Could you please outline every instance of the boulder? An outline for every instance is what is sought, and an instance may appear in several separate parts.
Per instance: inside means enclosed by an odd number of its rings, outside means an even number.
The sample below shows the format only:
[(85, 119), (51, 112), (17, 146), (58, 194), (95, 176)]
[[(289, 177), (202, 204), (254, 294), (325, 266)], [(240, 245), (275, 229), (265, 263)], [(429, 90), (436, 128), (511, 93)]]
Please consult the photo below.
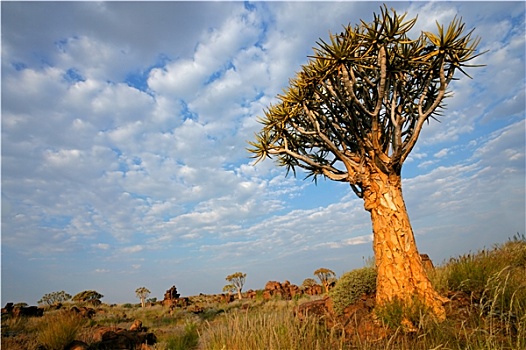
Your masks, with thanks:
[(434, 266), (430, 258), (427, 254), (420, 254), (424, 268), (428, 271), (434, 270)]
[(221, 294), (220, 301), (222, 303), (229, 303), (234, 301), (235, 299), (234, 295), (230, 294)]
[(142, 321), (136, 319), (133, 323), (129, 329), (131, 331), (144, 331), (148, 330), (146, 328), (142, 326)]
[(74, 306), (70, 308), (70, 312), (76, 313), (77, 314), (82, 317), (91, 319), (96, 313), (97, 312), (93, 309), (88, 307), (83, 306), (77, 307), (78, 306)]
[(321, 285), (317, 284), (315, 285), (314, 285), (306, 287), (303, 288), (303, 292), (304, 294), (313, 296), (317, 295), (321, 295), (324, 293), (323, 288)]
[(295, 314), (301, 322), (310, 317), (315, 317), (328, 328), (343, 328), (348, 336), (351, 342), (357, 342), (361, 339), (366, 339), (369, 341), (384, 339), (389, 335), (389, 329), (385, 327), (378, 321), (373, 311), (375, 304), (375, 295), (364, 295), (354, 303), (346, 307), (341, 315), (335, 313), (332, 300), (328, 295), (321, 299), (312, 301), (301, 304), (295, 309)]
[(181, 294), (177, 293), (177, 288), (173, 285), (170, 289), (165, 292), (163, 302), (162, 300), (162, 305), (165, 306), (171, 307), (173, 306), (177, 306), (180, 295)]
[(73, 341), (64, 347), (64, 350), (89, 350), (89, 345), (81, 341), (75, 340)]
[(8, 302), (1, 310), (1, 314), (3, 315), (5, 314), (10, 315), (12, 313), (13, 307), (14, 304), (12, 302)]
[(302, 320), (309, 316), (316, 316), (322, 319), (332, 319), (334, 315), (333, 316), (332, 302), (329, 297), (324, 297), (324, 298), (303, 303), (298, 306), (295, 311), (296, 316), (301, 320)]
[[(93, 331), (93, 339), (96, 343), (92, 345), (92, 348), (103, 350), (123, 350), (148, 349), (148, 346), (157, 343), (157, 338), (153, 333), (140, 330), (127, 330), (122, 328), (112, 327), (101, 327)], [(141, 323), (141, 329), (142, 327), (142, 321)]]
[(274, 297), (278, 297), (287, 300), (291, 300), (294, 296), (303, 294), (300, 288), (286, 280), (282, 283), (275, 281), (270, 281), (265, 285), (265, 289), (263, 292), (263, 299), (268, 300)]
[(14, 317), (39, 317), (43, 316), (44, 311), (43, 309), (36, 306), (30, 306), (26, 307), (22, 306), (17, 306), (12, 308), (11, 315)]
[[(257, 292), (251, 289), (244, 293), (243, 297), (247, 299), (255, 299), (257, 295)], [(234, 295), (231, 295), (232, 299), (232, 302), (234, 299)]]

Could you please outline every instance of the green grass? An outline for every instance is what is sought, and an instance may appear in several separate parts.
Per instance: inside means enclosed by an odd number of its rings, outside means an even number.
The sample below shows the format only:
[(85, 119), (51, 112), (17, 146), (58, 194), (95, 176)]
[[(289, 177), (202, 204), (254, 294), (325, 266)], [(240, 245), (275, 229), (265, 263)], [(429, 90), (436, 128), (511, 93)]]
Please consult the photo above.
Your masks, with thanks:
[(67, 345), (77, 338), (86, 320), (73, 313), (60, 311), (51, 315), (47, 315), (40, 320), (41, 321), (38, 327), (38, 334), (37, 338), (40, 344), (44, 346), (45, 349), (50, 350), (62, 350)]

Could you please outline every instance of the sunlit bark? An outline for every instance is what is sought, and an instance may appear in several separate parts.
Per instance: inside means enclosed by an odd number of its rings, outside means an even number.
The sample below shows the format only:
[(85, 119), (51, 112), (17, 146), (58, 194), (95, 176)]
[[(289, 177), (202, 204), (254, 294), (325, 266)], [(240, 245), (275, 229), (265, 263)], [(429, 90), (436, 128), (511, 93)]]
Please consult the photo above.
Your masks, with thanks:
[(379, 305), (398, 299), (408, 304), (416, 300), (432, 310), (435, 315), (441, 320), (445, 319), (445, 309), (443, 305), (448, 300), (439, 295), (432, 286), (424, 268), (416, 245), (414, 236), (402, 195), (401, 180), (399, 175), (386, 175), (380, 172), (370, 173), (364, 192), (364, 208), (370, 212), (374, 236), (373, 243), (377, 272), (377, 285), (376, 300)]

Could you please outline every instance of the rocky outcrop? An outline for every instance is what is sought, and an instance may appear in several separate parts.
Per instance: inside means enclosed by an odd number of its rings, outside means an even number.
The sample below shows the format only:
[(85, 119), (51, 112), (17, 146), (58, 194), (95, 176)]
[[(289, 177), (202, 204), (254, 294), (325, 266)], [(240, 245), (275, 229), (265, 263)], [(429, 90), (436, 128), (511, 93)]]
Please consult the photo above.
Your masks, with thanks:
[(277, 297), (286, 300), (291, 300), (294, 296), (303, 294), (300, 289), (297, 285), (292, 284), (287, 280), (282, 283), (275, 281), (268, 281), (263, 292), (263, 299), (268, 300)]
[(93, 339), (96, 343), (92, 345), (93, 348), (103, 350), (125, 350), (148, 349), (158, 341), (154, 333), (147, 332), (147, 328), (143, 327), (141, 320), (135, 320), (129, 330), (115, 327), (100, 327), (93, 332)]
[(422, 263), (426, 271), (430, 271), (434, 270), (434, 264), (433, 264), (431, 259), (430, 258), (427, 254), (420, 254), (422, 261)]
[(69, 309), (69, 311), (74, 313), (82, 317), (91, 319), (96, 313), (97, 312), (93, 309), (88, 307), (82, 306), (76, 307), (78, 306), (74, 306)]
[(44, 313), (44, 309), (36, 306), (14, 306), (13, 303), (7, 303), (5, 307), (1, 309), (1, 314), (6, 314), (12, 317), (41, 317)]
[(336, 314), (334, 310), (333, 301), (329, 296), (325, 296), (324, 298), (303, 303), (296, 308), (295, 313), (299, 320), (303, 321), (310, 317), (314, 316), (328, 328), (338, 327), (342, 327), (349, 336), (352, 342), (366, 339), (371, 341), (385, 338), (388, 334), (388, 328), (384, 327), (377, 319), (373, 311), (375, 304), (375, 295), (364, 295), (355, 302), (344, 309), (342, 314)]
[(131, 331), (139, 331), (137, 332), (145, 331), (148, 329), (144, 327), (143, 328), (142, 321), (136, 319), (129, 329)]
[(234, 295), (230, 294), (221, 294), (220, 297), (220, 302), (223, 303), (229, 303), (234, 301), (235, 299)]
[[(243, 297), (247, 299), (256, 299), (257, 293), (257, 292), (251, 289), (243, 293)], [(233, 302), (234, 299), (234, 295), (230, 295), (230, 296)]]
[(177, 288), (173, 285), (170, 289), (165, 292), (163, 302), (162, 300), (162, 305), (170, 307), (179, 305), (178, 304), (180, 295), (177, 291)]
[(324, 293), (323, 288), (321, 285), (317, 284), (309, 286), (306, 287), (303, 287), (303, 293), (307, 295), (313, 296), (317, 295), (321, 295)]

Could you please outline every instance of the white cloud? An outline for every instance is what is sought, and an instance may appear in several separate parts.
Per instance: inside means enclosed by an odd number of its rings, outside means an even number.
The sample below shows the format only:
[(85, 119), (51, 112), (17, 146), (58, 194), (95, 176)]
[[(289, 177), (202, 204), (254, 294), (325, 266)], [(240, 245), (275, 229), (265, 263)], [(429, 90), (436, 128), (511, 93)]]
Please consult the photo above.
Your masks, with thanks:
[(143, 250), (144, 249), (143, 246), (139, 245), (135, 245), (133, 246), (125, 247), (120, 250), (122, 253), (127, 254), (131, 254), (139, 252)]
[(447, 156), (450, 151), (450, 149), (448, 148), (444, 148), (434, 154), (434, 157), (437, 158), (442, 158), (446, 156)]
[(97, 243), (99, 244), (94, 244), (93, 246), (99, 249), (104, 250), (108, 250), (110, 247), (110, 245), (105, 243)]

